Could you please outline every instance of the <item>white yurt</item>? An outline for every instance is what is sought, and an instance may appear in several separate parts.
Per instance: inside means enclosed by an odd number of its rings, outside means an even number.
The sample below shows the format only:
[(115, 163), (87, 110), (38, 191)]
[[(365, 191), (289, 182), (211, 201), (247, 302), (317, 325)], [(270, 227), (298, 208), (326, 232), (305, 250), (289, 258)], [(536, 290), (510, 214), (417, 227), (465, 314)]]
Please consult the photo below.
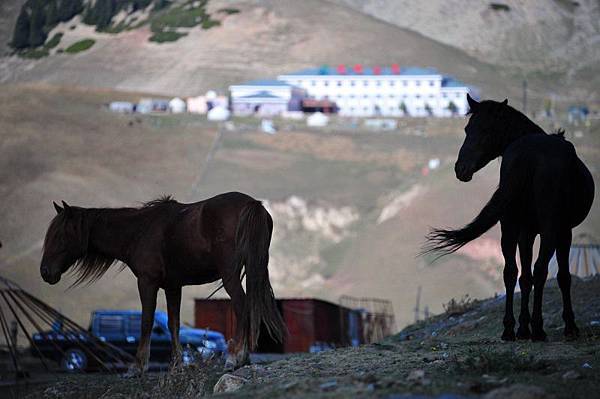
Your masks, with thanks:
[(314, 127), (322, 127), (327, 126), (327, 125), (329, 121), (329, 117), (323, 113), (321, 112), (315, 112), (307, 118), (307, 126)]
[(182, 113), (186, 112), (186, 107), (187, 109), (186, 102), (177, 96), (169, 101), (169, 111), (172, 113)]
[(229, 119), (230, 115), (230, 111), (224, 107), (218, 106), (213, 108), (207, 113), (207, 119), (210, 121), (224, 121)]

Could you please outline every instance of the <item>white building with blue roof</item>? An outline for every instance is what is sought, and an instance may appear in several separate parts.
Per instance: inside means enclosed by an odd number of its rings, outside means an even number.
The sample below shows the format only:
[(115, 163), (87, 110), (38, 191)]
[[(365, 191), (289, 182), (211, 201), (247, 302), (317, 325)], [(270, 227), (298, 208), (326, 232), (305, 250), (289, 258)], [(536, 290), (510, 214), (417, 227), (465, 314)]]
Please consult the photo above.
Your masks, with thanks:
[(318, 68), (310, 68), (295, 72), (278, 76), (278, 81), (305, 89), (309, 96), (318, 100), (328, 100), (336, 103), (340, 115), (361, 117), (384, 116), (411, 116), (424, 117), (428, 116), (443, 117), (455, 115), (464, 115), (468, 110), (466, 96), (470, 91), (468, 86), (450, 77), (444, 76), (433, 68), (401, 67), (396, 64), (389, 67), (364, 68), (360, 64), (350, 68), (340, 64), (337, 68), (325, 66)]
[(287, 111), (300, 111), (302, 99), (306, 98), (306, 91), (289, 83), (278, 80), (254, 80), (242, 84), (229, 86), (232, 110), (235, 115), (244, 115), (257, 114), (261, 116), (269, 116), (278, 115)]

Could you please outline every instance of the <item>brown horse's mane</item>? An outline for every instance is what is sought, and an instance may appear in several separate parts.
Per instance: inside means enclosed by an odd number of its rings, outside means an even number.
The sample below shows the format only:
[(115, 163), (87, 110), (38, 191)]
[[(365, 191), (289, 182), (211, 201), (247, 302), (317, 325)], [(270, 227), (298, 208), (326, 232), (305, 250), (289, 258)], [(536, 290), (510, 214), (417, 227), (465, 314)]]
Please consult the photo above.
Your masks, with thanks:
[[(62, 240), (77, 240), (82, 249), (83, 255), (79, 258), (75, 260), (69, 268), (68, 273), (75, 277), (75, 281), (71, 284), (70, 288), (83, 284), (89, 285), (95, 282), (103, 276), (118, 260), (89, 250), (88, 243), (91, 228), (95, 222), (103, 217), (103, 211), (111, 209), (107, 208), (88, 209), (75, 207), (71, 207), (69, 210), (60, 212), (52, 221), (49, 227), (44, 244), (44, 251), (53, 249), (48, 247), (50, 242), (62, 242)], [(146, 210), (158, 207), (162, 205), (176, 203), (172, 196), (166, 195), (142, 204), (139, 208), (128, 208), (134, 210)], [(126, 265), (122, 265), (119, 272), (125, 269)], [(67, 225), (71, 231), (67, 232)]]

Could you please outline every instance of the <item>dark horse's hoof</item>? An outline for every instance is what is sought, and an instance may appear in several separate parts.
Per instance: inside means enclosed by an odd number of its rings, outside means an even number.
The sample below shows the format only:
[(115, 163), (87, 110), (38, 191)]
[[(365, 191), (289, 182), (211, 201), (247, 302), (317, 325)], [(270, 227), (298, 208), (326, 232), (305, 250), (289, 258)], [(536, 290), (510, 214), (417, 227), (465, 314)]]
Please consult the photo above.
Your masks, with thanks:
[(505, 341), (515, 341), (516, 339), (515, 334), (513, 330), (507, 330), (505, 329), (501, 337), (502, 340)]
[(564, 332), (564, 336), (565, 336), (567, 340), (574, 340), (578, 338), (579, 336), (579, 330), (577, 326), (573, 325), (574, 326), (566, 326)]
[(534, 342), (545, 342), (547, 339), (547, 335), (543, 330), (541, 331), (532, 333), (531, 340)]
[(531, 338), (531, 332), (528, 327), (519, 327), (516, 334), (516, 338), (519, 340), (527, 340)]

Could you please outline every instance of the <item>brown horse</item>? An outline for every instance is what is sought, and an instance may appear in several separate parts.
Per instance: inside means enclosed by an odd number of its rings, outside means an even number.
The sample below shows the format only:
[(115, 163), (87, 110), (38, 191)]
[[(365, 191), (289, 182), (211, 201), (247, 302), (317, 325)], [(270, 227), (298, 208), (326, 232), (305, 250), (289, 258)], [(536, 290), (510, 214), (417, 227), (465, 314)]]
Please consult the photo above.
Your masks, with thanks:
[[(40, 271), (43, 280), (54, 285), (69, 268), (76, 277), (74, 285), (98, 280), (115, 262), (120, 261), (130, 268), (137, 278), (142, 308), (141, 337), (137, 351), (136, 362), (129, 374), (142, 374), (148, 365), (151, 331), (153, 326), (158, 288), (165, 290), (172, 345), (171, 365), (175, 366), (181, 363), (181, 349), (179, 341), (180, 309), (182, 286), (206, 284), (220, 279), (232, 301), (237, 321), (236, 338), (230, 345), (226, 368), (233, 369), (249, 362), (248, 351), (255, 348), (262, 324), (274, 340), (282, 341), (286, 330), (281, 316), (277, 309), (268, 274), (269, 249), (273, 225), (272, 218), (260, 202), (245, 194), (232, 192), (191, 204), (182, 204), (168, 197), (152, 201), (139, 208), (85, 208), (70, 206), (63, 202), (63, 208), (54, 203), (57, 214), (51, 223), (46, 235)], [(246, 276), (246, 293), (242, 286), (242, 268)]]

